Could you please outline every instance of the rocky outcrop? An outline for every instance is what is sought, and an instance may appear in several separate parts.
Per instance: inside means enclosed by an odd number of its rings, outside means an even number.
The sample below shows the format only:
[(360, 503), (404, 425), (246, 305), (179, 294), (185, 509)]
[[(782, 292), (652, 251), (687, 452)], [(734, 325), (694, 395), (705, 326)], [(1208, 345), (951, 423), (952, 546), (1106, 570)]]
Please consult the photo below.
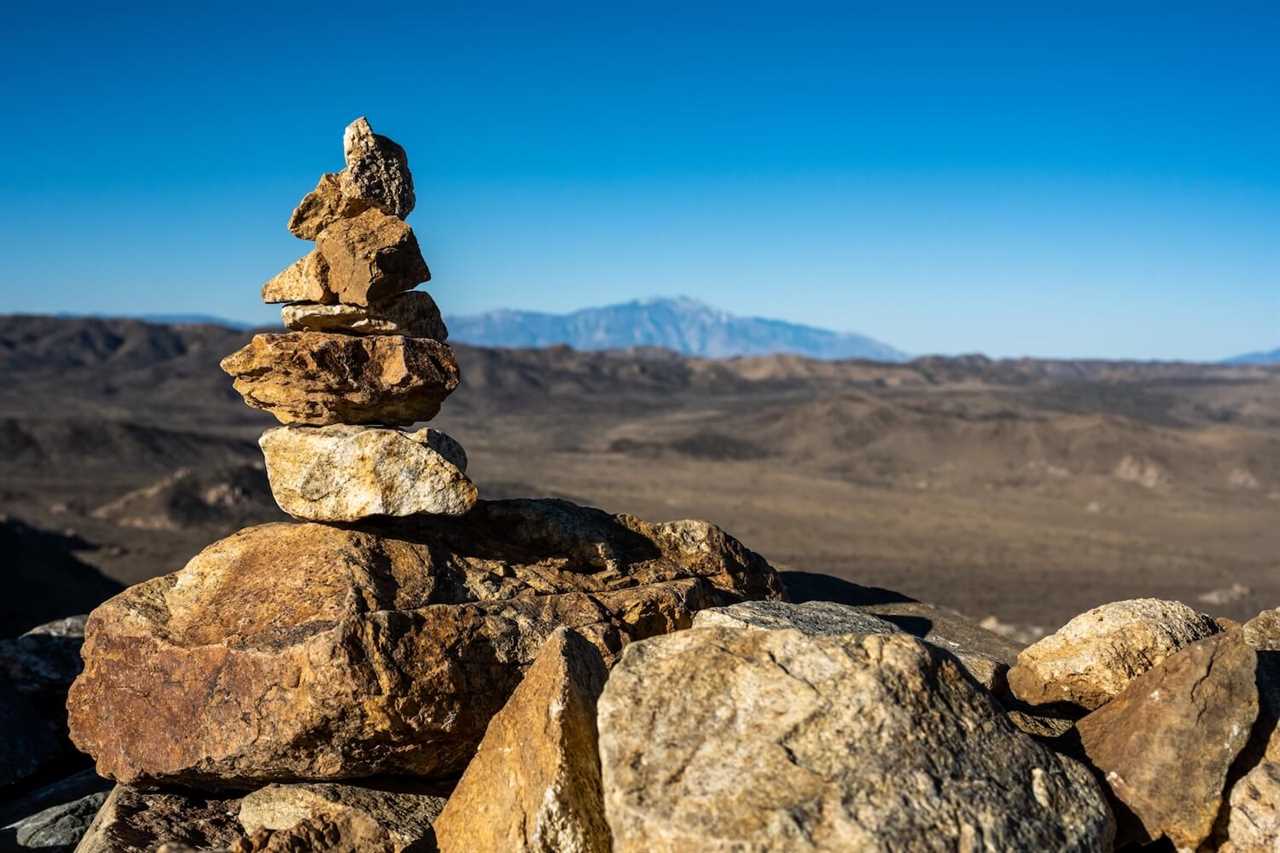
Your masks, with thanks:
[(1052, 753), (1015, 729), (988, 695), (965, 676), (954, 660), (904, 635), (807, 636), (799, 632), (700, 628), (629, 645), (609, 678), (599, 704), (600, 743), (606, 811), (617, 853), (659, 850), (765, 850), (948, 849), (1110, 850), (1113, 822), (1101, 792), (1084, 766)]
[(354, 334), (381, 334), (428, 338), (443, 342), (448, 336), (447, 328), (433, 299), (424, 291), (407, 291), (382, 302), (367, 306), (302, 302), (282, 306), (282, 322), (289, 330), (304, 331), (344, 332)]
[(433, 417), (460, 380), (458, 366), (448, 346), (432, 340), (394, 336), (356, 336), (310, 332), (258, 334), (245, 347), (222, 360), (221, 367), (235, 379), (234, 385), (250, 406), (269, 412), (284, 424), (327, 425), (337, 423), (409, 424)]
[(690, 624), (693, 611), (739, 599), (779, 594), (778, 579), (764, 561), (712, 526), (691, 521), (654, 525), (554, 501), (481, 502), (462, 519), (425, 520), (382, 534), (310, 524), (274, 524), (250, 528), (208, 547), (180, 572), (134, 586), (93, 612), (86, 631), (85, 670), (68, 699), (73, 740), (96, 759), (99, 773), (122, 782), (155, 781), (233, 788), (291, 779), (338, 780), (386, 773), (438, 777), (462, 771), (491, 719), (515, 688), (542, 643), (560, 625), (576, 628), (611, 658), (624, 642)]
[(389, 428), (334, 425), (323, 427), (284, 426), (265, 432), (259, 442), (265, 457), (272, 493), (282, 510), (296, 518), (313, 521), (355, 521), (379, 515), (406, 516), (421, 514), (461, 515), (471, 509), (477, 498), (477, 489), (464, 473), (466, 458), (459, 445), (443, 433), (427, 428), (411, 433)]
[(1178, 848), (1194, 850), (1211, 837), (1225, 797), (1229, 770), (1247, 743), (1259, 711), (1256, 652), (1234, 631), (1194, 643), (1133, 678), (1119, 695), (1078, 722), (1077, 729), (1085, 754), (1104, 778), (1114, 796), (1135, 819), (1122, 828), (1130, 839), (1144, 841), (1166, 837)]
[[(238, 817), (241, 826), (249, 836), (248, 848), (289, 850), (300, 849), (349, 850), (353, 853), (376, 850), (398, 853), (435, 848), (432, 824), (447, 801), (440, 790), (398, 781), (375, 787), (325, 783), (312, 783), (266, 786), (245, 796), (240, 803)], [(323, 842), (303, 845), (306, 840)]]
[(338, 221), (325, 229), (316, 238), (317, 250), (327, 265), (327, 286), (339, 302), (350, 305), (366, 306), (392, 297), (430, 279), (430, 274), (412, 229), (401, 220), (371, 208), (353, 218)]
[(1021, 700), (1033, 705), (1067, 702), (1087, 710), (1096, 709), (1123, 691), (1130, 681), (1184, 647), (1221, 631), (1212, 617), (1194, 611), (1182, 603), (1155, 599), (1139, 599), (1102, 605), (1076, 617), (1053, 634), (1042, 639), (1020, 653), (1016, 664), (1008, 674), (1009, 689)]
[(608, 674), (598, 649), (575, 632), (562, 628), (552, 634), (507, 704), (494, 716), (477, 751), (434, 826), (441, 853), (609, 853), (610, 835), (604, 816), (597, 745), (596, 702)]

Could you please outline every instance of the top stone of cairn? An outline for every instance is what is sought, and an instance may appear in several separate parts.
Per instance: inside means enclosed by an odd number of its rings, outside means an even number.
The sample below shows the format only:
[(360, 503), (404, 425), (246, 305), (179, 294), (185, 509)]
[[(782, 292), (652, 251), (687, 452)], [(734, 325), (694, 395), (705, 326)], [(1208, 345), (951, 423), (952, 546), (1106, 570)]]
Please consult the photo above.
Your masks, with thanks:
[(346, 167), (340, 172), (323, 174), (317, 187), (303, 198), (289, 220), (288, 229), (301, 239), (314, 239), (329, 225), (339, 220), (352, 218), (371, 208), (376, 208), (387, 214), (403, 219), (415, 208), (415, 197), (412, 178), (404, 149), (389, 138), (374, 133), (367, 119), (361, 116), (344, 130), (343, 145)]

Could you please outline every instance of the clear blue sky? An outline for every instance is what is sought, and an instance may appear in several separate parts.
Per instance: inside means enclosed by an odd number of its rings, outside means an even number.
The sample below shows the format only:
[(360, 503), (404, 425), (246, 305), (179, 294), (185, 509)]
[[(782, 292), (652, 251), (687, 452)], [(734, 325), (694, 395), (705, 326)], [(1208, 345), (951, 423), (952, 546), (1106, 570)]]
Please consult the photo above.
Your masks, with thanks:
[(419, 194), (413, 223), (436, 278), (430, 287), (447, 315), (503, 307), (558, 311), (658, 294), (688, 294), (729, 310), (864, 332), (913, 353), (983, 351), (996, 355), (1213, 358), (1280, 345), (1280, 14), (1275, 3), (1052, 4), (628, 4), (280, 4), (137, 5), (123, 12), (8, 2), (0, 45), (0, 90), (6, 148), (0, 180), (0, 312), (198, 312), (266, 322), (277, 315), (256, 301), (260, 283), (309, 248), (283, 228), (289, 212), (322, 172), (341, 166), (341, 127), (361, 113), (408, 149)]

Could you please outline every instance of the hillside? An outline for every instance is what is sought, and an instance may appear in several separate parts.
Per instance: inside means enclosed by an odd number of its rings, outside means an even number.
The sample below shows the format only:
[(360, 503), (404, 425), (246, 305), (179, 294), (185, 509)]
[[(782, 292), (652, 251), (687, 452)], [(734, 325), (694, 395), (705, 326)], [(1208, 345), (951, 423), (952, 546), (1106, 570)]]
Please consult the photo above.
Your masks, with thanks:
[[(931, 358), (902, 363), (815, 360), (783, 354), (720, 360), (684, 357), (665, 350), (486, 349), (458, 345), (465, 381), (433, 425), (466, 437), (471, 473), (485, 496), (557, 495), (650, 518), (712, 518), (784, 568), (832, 573), (868, 585), (889, 587), (1034, 632), (1103, 601), (1145, 595), (1220, 601), (1214, 612), (1248, 614), (1280, 598), (1280, 528), (1280, 366)], [(0, 331), (0, 511), (34, 529), (56, 532), (73, 558), (125, 583), (175, 569), (206, 543), (249, 522), (282, 517), (267, 493), (256, 439), (269, 420), (243, 406), (216, 361), (242, 344), (248, 333), (212, 326), (166, 326), (123, 320), (3, 317)]]
[(579, 350), (600, 350), (645, 347), (665, 348), (685, 355), (715, 358), (745, 355), (789, 353), (821, 359), (857, 358), (892, 362), (903, 361), (907, 356), (890, 346), (863, 335), (842, 333), (770, 319), (737, 316), (689, 298), (658, 298), (582, 310), (563, 315), (507, 310), (449, 319), (454, 340), (480, 346), (522, 348), (567, 345)]

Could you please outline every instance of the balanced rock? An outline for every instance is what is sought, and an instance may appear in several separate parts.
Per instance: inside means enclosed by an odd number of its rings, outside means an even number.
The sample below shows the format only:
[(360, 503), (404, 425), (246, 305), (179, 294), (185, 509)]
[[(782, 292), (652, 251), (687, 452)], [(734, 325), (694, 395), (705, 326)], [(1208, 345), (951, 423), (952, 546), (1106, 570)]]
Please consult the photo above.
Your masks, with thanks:
[(369, 199), (346, 195), (343, 191), (340, 173), (325, 173), (321, 177), (315, 189), (306, 195), (292, 213), (287, 227), (290, 232), (302, 239), (314, 240), (324, 228), (337, 221), (353, 217), (374, 206)]
[(1046, 749), (1013, 728), (987, 693), (974, 686), (952, 658), (907, 635), (808, 636), (792, 630), (761, 631), (698, 627), (628, 646), (612, 671), (599, 702), (600, 749), (606, 812), (616, 852), (693, 850), (845, 851), (878, 849), (1109, 850), (1115, 828), (1103, 794), (1086, 767)]
[(404, 516), (423, 514), (461, 515), (471, 509), (477, 498), (477, 489), (464, 473), (466, 459), (459, 445), (441, 431), (425, 428), (413, 433), (396, 429), (336, 424), (322, 427), (286, 426), (266, 431), (258, 441), (265, 457), (271, 491), (281, 509), (295, 518), (314, 521), (355, 521), (377, 515)]
[(1138, 825), (1122, 826), (1126, 839), (1142, 841), (1167, 837), (1177, 848), (1195, 850), (1211, 836), (1224, 799), (1229, 769), (1248, 741), (1260, 708), (1256, 682), (1257, 654), (1235, 631), (1194, 643), (1133, 678), (1119, 695), (1078, 722), (1076, 727), (1086, 756), (1103, 775), (1114, 796), (1132, 813)]
[(263, 285), (261, 293), (262, 301), (269, 304), (294, 302), (333, 303), (337, 297), (329, 287), (329, 275), (328, 264), (318, 251), (314, 250), (292, 264)]
[(401, 335), (429, 338), (443, 342), (447, 340), (448, 332), (437, 307), (430, 295), (422, 291), (409, 291), (392, 297), (386, 301), (363, 307), (340, 304), (329, 305), (312, 302), (290, 304), (282, 307), (282, 322), (289, 330), (304, 331), (343, 332), (354, 334)]
[(1139, 599), (1105, 604), (1071, 619), (1065, 626), (1022, 651), (1008, 675), (1009, 687), (1018, 699), (1031, 704), (1070, 703), (1088, 710), (1096, 709), (1123, 691), (1131, 680), (1188, 645), (1221, 632), (1213, 618), (1178, 602), (1153, 599)]
[(780, 595), (780, 583), (768, 563), (713, 526), (699, 521), (652, 524), (556, 501), (482, 501), (462, 518), (418, 518), (378, 533), (314, 524), (270, 524), (249, 528), (207, 547), (179, 572), (138, 584), (95, 609), (86, 628), (84, 672), (72, 687), (68, 702), (72, 740), (96, 759), (99, 773), (112, 779), (234, 787), (277, 781), (350, 779), (382, 774), (440, 777), (463, 771), (493, 714), (502, 707), (547, 637), (560, 625), (578, 630), (611, 658), (626, 641), (689, 625), (694, 611), (746, 598)]
[[(430, 279), (430, 273), (411, 228), (401, 220), (375, 209), (370, 209), (355, 217), (334, 223), (317, 236), (317, 249), (327, 265), (327, 287), (340, 303), (363, 306), (385, 300)], [(313, 298), (305, 301), (332, 301)]]
[(312, 846), (303, 849), (348, 850), (357, 853), (376, 850), (397, 853), (408, 850), (434, 849), (432, 825), (446, 802), (441, 790), (400, 782), (376, 787), (328, 783), (272, 784), (246, 795), (240, 803), (238, 820), (250, 839), (246, 846), (252, 849), (293, 849), (282, 844), (286, 837), (296, 841), (316, 832), (327, 842), (323, 847)]
[(155, 791), (117, 785), (107, 797), (76, 849), (77, 853), (152, 853), (165, 844), (174, 844), (199, 849), (227, 849), (245, 837), (235, 817), (240, 802), (234, 798), (207, 797), (193, 792)]
[(434, 826), (441, 853), (610, 853), (610, 838), (602, 801), (596, 725), (596, 702), (608, 674), (598, 649), (575, 632), (562, 628), (553, 633), (505, 706), (493, 717), (477, 751)]
[(356, 336), (316, 332), (258, 333), (245, 347), (221, 360), (221, 368), (235, 378), (234, 386), (251, 407), (268, 411), (283, 423), (326, 425), (336, 423), (408, 424), (432, 418), (460, 380), (458, 366), (448, 346), (433, 340), (395, 336)]
[(384, 212), (404, 219), (415, 207), (414, 188), (404, 149), (389, 138), (374, 133), (366, 117), (359, 117), (344, 130), (343, 144), (346, 167), (340, 175), (343, 192), (348, 196), (366, 199)]

